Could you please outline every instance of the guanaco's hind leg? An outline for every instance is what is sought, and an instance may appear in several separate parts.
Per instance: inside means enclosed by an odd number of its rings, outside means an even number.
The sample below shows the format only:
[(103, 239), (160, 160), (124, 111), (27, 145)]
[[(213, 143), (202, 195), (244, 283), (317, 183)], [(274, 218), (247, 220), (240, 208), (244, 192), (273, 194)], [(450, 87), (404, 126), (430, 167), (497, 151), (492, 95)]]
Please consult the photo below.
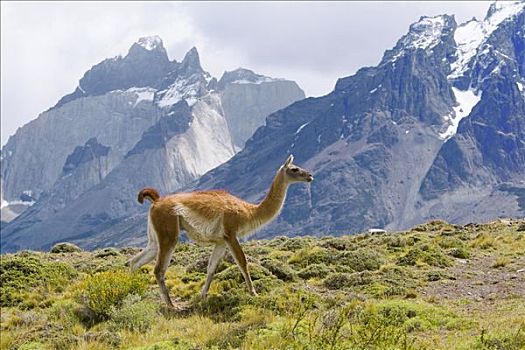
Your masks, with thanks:
[(242, 273), (247, 285), (249, 292), (253, 295), (257, 295), (257, 294), (252, 284), (252, 281), (248, 270), (246, 258), (238, 241), (235, 236), (230, 236), (227, 240), (228, 247), (231, 251), (234, 258)]
[(169, 295), (168, 289), (165, 283), (165, 275), (169, 265), (171, 257), (178, 239), (180, 229), (178, 216), (170, 216), (169, 212), (164, 214), (161, 210), (157, 211), (152, 211), (152, 220), (153, 226), (157, 234), (158, 244), (158, 251), (156, 264), (154, 270), (155, 277), (160, 289), (160, 293), (162, 298), (167, 305), (172, 308), (174, 307)]
[(206, 297), (212, 280), (216, 269), (219, 263), (223, 257), (226, 249), (226, 245), (221, 243), (216, 245), (209, 259), (207, 270), (207, 279), (201, 293), (201, 297), (204, 298)]
[(147, 230), (148, 242), (146, 247), (138, 254), (129, 260), (128, 259), (127, 265), (129, 265), (131, 272), (136, 271), (137, 269), (153, 260), (157, 255), (158, 249), (157, 235), (151, 223), (151, 219), (148, 215), (148, 225)]

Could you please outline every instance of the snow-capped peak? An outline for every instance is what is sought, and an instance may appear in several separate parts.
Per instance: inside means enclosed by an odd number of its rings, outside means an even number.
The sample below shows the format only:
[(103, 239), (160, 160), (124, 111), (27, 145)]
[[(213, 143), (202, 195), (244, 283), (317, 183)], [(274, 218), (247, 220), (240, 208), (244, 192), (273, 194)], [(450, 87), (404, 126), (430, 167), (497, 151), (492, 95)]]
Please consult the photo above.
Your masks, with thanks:
[(158, 47), (163, 47), (162, 40), (158, 35), (154, 35), (154, 36), (141, 37), (137, 42), (137, 44), (141, 46), (145, 49), (149, 51), (151, 51), (157, 48)]
[(450, 17), (446, 15), (440, 15), (432, 17), (425, 16), (421, 17), (419, 21), (411, 25), (408, 33), (399, 41), (388, 59), (390, 61), (394, 61), (405, 54), (408, 51), (419, 49), (425, 50), (433, 48), (441, 42), (444, 30), (449, 26)]
[(495, 21), (499, 21), (499, 23), (505, 19), (520, 12), (523, 9), (524, 3), (523, 1), (496, 1), (491, 4), (487, 13), (485, 20), (489, 20), (491, 19)]
[(238, 68), (232, 71), (225, 71), (218, 84), (223, 87), (227, 84), (260, 84), (265, 83), (286, 80), (279, 78), (272, 78), (264, 75), (258, 74), (248, 69), (242, 68)]
[(478, 49), (499, 25), (507, 20), (512, 18), (521, 12), (525, 7), (525, 2), (517, 1), (497, 1), (490, 6), (485, 20), (481, 21), (473, 19), (459, 26), (454, 33), (454, 37), (457, 47), (457, 58), (455, 62), (451, 64), (451, 72), (448, 79), (458, 78), (465, 72), (471, 59), (476, 55)]
[(416, 23), (412, 25), (411, 30), (412, 35), (409, 39), (414, 39), (409, 41), (405, 47), (410, 48), (417, 48), (426, 49), (434, 46), (438, 43), (445, 25), (445, 20), (443, 16), (437, 16), (433, 17), (423, 17)]

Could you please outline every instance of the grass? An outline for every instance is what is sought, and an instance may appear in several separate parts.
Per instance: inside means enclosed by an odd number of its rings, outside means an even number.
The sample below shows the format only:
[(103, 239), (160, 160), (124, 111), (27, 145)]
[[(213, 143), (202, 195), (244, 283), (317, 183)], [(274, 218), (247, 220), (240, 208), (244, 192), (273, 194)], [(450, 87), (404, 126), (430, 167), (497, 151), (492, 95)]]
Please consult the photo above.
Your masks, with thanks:
[(230, 256), (220, 264), (207, 299), (201, 300), (198, 293), (206, 277), (207, 258), (212, 250), (191, 244), (178, 244), (165, 279), (179, 311), (169, 311), (162, 305), (150, 264), (134, 274), (127, 273), (123, 263), (138, 249), (108, 249), (92, 252), (56, 249), (54, 253), (26, 252), (3, 255), (0, 264), (2, 301), (0, 349), (254, 349), (525, 349), (525, 272), (519, 272), (525, 265), (525, 232), (520, 229), (524, 221), (502, 221), (458, 226), (439, 221), (430, 222), (405, 232), (317, 238), (310, 237), (294, 238), (279, 237), (266, 241), (250, 241), (243, 244), (258, 297), (248, 295), (242, 276)]

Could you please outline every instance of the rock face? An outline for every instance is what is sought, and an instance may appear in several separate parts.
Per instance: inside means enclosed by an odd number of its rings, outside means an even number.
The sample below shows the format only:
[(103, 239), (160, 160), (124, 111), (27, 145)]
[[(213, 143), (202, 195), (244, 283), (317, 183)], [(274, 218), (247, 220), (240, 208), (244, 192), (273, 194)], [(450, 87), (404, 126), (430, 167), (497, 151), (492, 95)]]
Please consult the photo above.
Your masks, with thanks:
[[(235, 146), (242, 149), (246, 140), (248, 140), (259, 126), (264, 125), (265, 118), (274, 111), (274, 106), (280, 106), (279, 110), (290, 104), (290, 97), (295, 100), (299, 100), (304, 98), (304, 94), (296, 83), (287, 81), (282, 79), (275, 79), (256, 74), (249, 70), (241, 68), (231, 72), (225, 72), (218, 83), (218, 89), (220, 92), (223, 108), (227, 117), (228, 125)], [(244, 103), (239, 104), (239, 100), (244, 100)]]
[[(239, 148), (234, 145), (232, 131), (235, 127), (246, 133), (234, 137), (241, 146), (264, 121), (263, 113), (269, 114), (305, 96), (295, 82), (265, 77), (265, 88), (261, 90), (259, 82), (248, 82), (245, 89), (237, 92), (235, 100), (230, 97), (229, 89), (235, 82), (226, 82), (217, 90), (217, 81), (201, 68), (198, 51), (193, 47), (180, 62), (169, 60), (159, 37), (147, 37), (133, 44), (126, 56), (106, 60), (94, 66), (86, 73), (73, 93), (65, 96), (52, 108), (18, 130), (1, 151), (2, 173), (2, 221), (12, 221), (2, 226), (2, 251), (10, 251), (24, 248), (47, 249), (57, 242), (76, 239), (78, 243), (144, 209), (135, 203), (137, 190), (145, 186), (155, 186), (165, 193), (174, 191), (191, 182), (201, 175), (231, 158)], [(230, 116), (230, 112), (249, 111), (242, 118)], [(223, 108), (223, 100), (227, 100), (228, 109)], [(261, 103), (259, 108), (254, 107), (254, 103)]]
[(474, 20), (458, 26), (451, 16), (424, 17), (409, 27), (409, 32), (399, 40), (394, 48), (386, 51), (379, 65), (361, 69), (355, 75), (338, 80), (333, 92), (323, 97), (302, 100), (269, 116), (265, 126), (257, 130), (244, 149), (229, 161), (201, 177), (197, 188), (226, 188), (235, 194), (252, 201), (260, 200), (269, 187), (273, 174), (289, 153), (294, 153), (297, 164), (314, 171), (315, 179), (311, 185), (295, 185), (291, 187), (283, 211), (276, 221), (258, 233), (258, 238), (281, 234), (341, 234), (363, 231), (371, 227), (382, 227), (392, 230), (403, 229), (432, 218), (441, 218), (458, 223), (487, 220), (501, 216), (523, 217), (525, 213), (525, 14), (523, 2), (493, 4), (483, 22)]

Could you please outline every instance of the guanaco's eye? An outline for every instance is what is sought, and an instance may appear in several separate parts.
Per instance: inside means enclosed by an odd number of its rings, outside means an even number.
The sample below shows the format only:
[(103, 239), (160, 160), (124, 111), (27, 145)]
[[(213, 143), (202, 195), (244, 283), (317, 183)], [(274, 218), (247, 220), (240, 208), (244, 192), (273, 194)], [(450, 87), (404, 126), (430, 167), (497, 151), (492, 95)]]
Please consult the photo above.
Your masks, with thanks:
[(293, 172), (297, 172), (300, 170), (298, 168), (294, 168), (290, 170)]

